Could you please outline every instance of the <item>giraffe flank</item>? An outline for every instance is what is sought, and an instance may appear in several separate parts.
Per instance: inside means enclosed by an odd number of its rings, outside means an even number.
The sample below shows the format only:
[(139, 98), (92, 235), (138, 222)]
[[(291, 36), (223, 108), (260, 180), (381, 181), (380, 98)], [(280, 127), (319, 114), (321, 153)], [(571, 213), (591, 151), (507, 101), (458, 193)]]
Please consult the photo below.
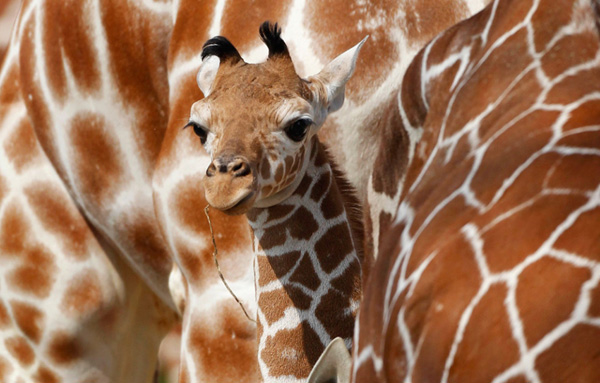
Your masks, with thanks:
[(361, 276), (358, 250), (362, 245), (362, 230), (359, 204), (348, 183), (336, 169), (316, 135), (328, 114), (342, 107), (346, 83), (352, 74), (362, 42), (337, 58), (316, 75), (304, 80), (297, 75), (286, 45), (277, 26), (264, 22), (260, 28), (260, 36), (269, 49), (268, 61), (258, 64), (246, 64), (234, 46), (221, 35), (207, 41), (202, 52), (203, 62), (198, 74), (198, 84), (206, 98), (193, 104), (188, 127), (192, 127), (212, 159), (203, 182), (206, 199), (210, 205), (229, 214), (246, 214), (255, 239), (255, 258), (258, 331), (258, 360), (262, 382), (303, 382), (327, 344), (335, 337), (343, 337), (350, 348), (355, 317), (361, 292)]
[[(303, 58), (301, 72), (311, 72), (364, 35), (373, 36), (348, 89), (344, 110), (322, 128), (324, 140), (336, 143), (331, 150), (363, 198), (372, 150), (382, 123), (367, 123), (369, 135), (342, 134), (341, 126), (352, 128), (369, 121), (379, 121), (412, 55), (437, 32), (481, 8), (482, 0), (447, 0), (431, 5), (426, 2), (348, 1), (265, 0), (260, 2), (215, 0), (104, 0), (68, 1), (27, 0), (22, 3), (0, 74), (0, 381), (115, 381), (138, 382), (151, 379), (159, 340), (175, 320), (175, 305), (183, 309), (182, 382), (253, 380), (257, 375), (255, 326), (246, 320), (214, 271), (208, 226), (199, 212), (207, 203), (197, 191), (209, 160), (197, 143), (177, 134), (193, 102), (202, 97), (195, 84), (202, 42), (215, 34), (227, 34), (245, 56), (261, 57), (260, 40), (242, 33), (266, 19), (281, 19), (287, 33), (298, 37), (289, 51)], [(254, 292), (251, 249), (245, 218), (214, 213), (213, 219), (223, 253), (222, 267), (238, 296), (253, 310)]]
[(418, 54), (406, 73), (399, 99), (398, 125), (384, 132), (371, 183), (369, 200), (385, 208), (370, 215), (380, 221), (379, 252), (365, 289), (354, 340), (352, 382), (595, 382), (600, 380), (600, 221), (600, 34), (595, 23), (591, 0), (495, 1), (480, 13), (439, 35)]

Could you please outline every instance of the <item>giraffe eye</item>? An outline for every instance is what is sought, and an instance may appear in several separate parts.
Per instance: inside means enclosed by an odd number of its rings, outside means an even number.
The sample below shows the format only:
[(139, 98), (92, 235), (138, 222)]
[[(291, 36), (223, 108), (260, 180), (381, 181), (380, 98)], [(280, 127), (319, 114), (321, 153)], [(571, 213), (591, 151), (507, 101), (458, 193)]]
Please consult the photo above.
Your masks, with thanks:
[(194, 133), (199, 137), (202, 144), (204, 145), (206, 142), (208, 133), (206, 129), (202, 126), (194, 121), (190, 121), (185, 125), (184, 129), (188, 127), (189, 126), (193, 127)]
[(284, 130), (287, 136), (292, 140), (296, 142), (300, 142), (305, 136), (309, 126), (313, 123), (309, 118), (301, 118), (294, 121), (285, 128)]

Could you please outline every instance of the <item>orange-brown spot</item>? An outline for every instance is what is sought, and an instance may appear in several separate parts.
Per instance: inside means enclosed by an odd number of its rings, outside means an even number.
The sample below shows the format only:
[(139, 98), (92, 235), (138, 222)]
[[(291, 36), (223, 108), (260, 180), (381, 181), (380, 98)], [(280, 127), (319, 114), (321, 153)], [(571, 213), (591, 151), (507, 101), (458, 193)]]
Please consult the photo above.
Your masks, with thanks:
[(50, 292), (51, 287), (54, 280), (54, 274), (56, 270), (56, 266), (52, 255), (46, 249), (38, 245), (32, 248), (28, 248), (25, 253), (21, 265), (12, 272), (8, 277), (8, 281), (12, 287), (20, 291), (30, 293), (38, 297), (47, 297)]
[(559, 224), (563, 222), (571, 212), (584, 203), (587, 199), (577, 196), (561, 196), (547, 196), (539, 199), (531, 205), (521, 210), (494, 226), (482, 236), (484, 243), (483, 251), (486, 255), (491, 272), (497, 272), (506, 270), (515, 266), (539, 248), (549, 237)]
[(534, 153), (546, 145), (552, 136), (550, 127), (557, 117), (559, 113), (538, 111), (530, 114), (502, 133), (487, 150), (483, 158), (482, 163), (472, 181), (472, 187), (478, 198), (488, 204), (502, 184), (508, 178)]
[(41, 365), (37, 370), (33, 377), (36, 382), (45, 383), (59, 383), (59, 379), (53, 371), (45, 366)]
[[(462, 314), (478, 291), (481, 279), (474, 255), (468, 242), (461, 235), (441, 246), (419, 279), (411, 296), (405, 300), (401, 296), (394, 310), (397, 316), (401, 307), (405, 309), (405, 322), (409, 330), (413, 344), (421, 344), (420, 355), (416, 362), (413, 381), (440, 381), (443, 373), (443, 367), (454, 340), (454, 335)], [(370, 282), (374, 285), (369, 295), (365, 295), (365, 301), (375, 294), (381, 297), (388, 281), (387, 276), (392, 268), (393, 259), (386, 265), (378, 260), (371, 273)], [(402, 337), (398, 334), (395, 344), (402, 344)], [(414, 254), (424, 259), (423, 254)], [(361, 321), (364, 312), (361, 306)], [(372, 307), (372, 310), (383, 310), (378, 308)]]
[[(531, 265), (524, 270), (520, 276), (516, 294), (517, 307), (523, 324), (528, 345), (532, 347), (539, 342), (542, 338), (563, 321), (570, 317), (580, 294), (583, 283), (591, 277), (590, 270), (583, 268), (578, 268), (566, 263), (553, 259), (545, 258)], [(555, 293), (560, 290), (560, 294)]]
[(258, 381), (258, 364), (256, 358), (256, 333), (254, 325), (242, 314), (237, 303), (233, 303), (221, 306), (219, 311), (213, 313), (213, 318), (195, 317), (191, 319), (192, 326), (189, 332), (189, 339), (186, 340), (194, 360), (202, 366), (202, 378), (211, 381), (216, 381), (220, 380), (236, 382), (247, 381)]
[(4, 303), (0, 300), (0, 328), (4, 328), (10, 324), (10, 318), (6, 307)]
[[(553, 78), (561, 74), (573, 66), (579, 65), (593, 60), (598, 49), (598, 34), (591, 32), (585, 34), (571, 35), (564, 37), (560, 40), (546, 53), (542, 59), (542, 68), (548, 77)], [(567, 52), (577, 52), (577, 54), (564, 54)]]
[(74, 117), (71, 121), (71, 131), (72, 143), (79, 160), (75, 160), (77, 176), (81, 183), (81, 191), (93, 202), (100, 203), (113, 195), (122, 180), (124, 170), (120, 160), (123, 156), (120, 150), (119, 143), (115, 137), (109, 134), (111, 130), (116, 128), (109, 125), (102, 115), (91, 113), (83, 113)]
[(4, 214), (1, 219), (0, 228), (0, 256), (14, 255), (22, 252), (27, 243), (29, 226), (20, 206), (13, 202), (8, 205), (5, 209)]
[(48, 350), (48, 354), (52, 361), (58, 364), (62, 365), (71, 363), (83, 354), (81, 347), (73, 336), (63, 332), (57, 332), (52, 335)]
[(34, 343), (38, 343), (40, 339), (43, 327), (44, 314), (38, 309), (26, 303), (16, 301), (12, 301), (10, 304), (16, 322), (21, 331)]
[(65, 313), (71, 316), (83, 316), (93, 312), (98, 309), (102, 302), (102, 292), (99, 279), (97, 274), (89, 269), (72, 278), (68, 283), (68, 287), (63, 298), (61, 306)]
[(131, 245), (132, 245), (136, 253), (140, 255), (142, 263), (154, 271), (165, 276), (170, 272), (172, 265), (172, 261), (169, 257), (166, 250), (163, 237), (161, 235), (155, 221), (142, 216), (130, 223), (123, 225), (123, 232)]
[(4, 146), (7, 155), (11, 162), (15, 167), (17, 171), (21, 171), (29, 165), (39, 159), (41, 154), (41, 149), (38, 145), (36, 136), (31, 125), (27, 119), (23, 118), (19, 123), (13, 134), (9, 137)]
[(593, 155), (571, 155), (563, 158), (547, 180), (547, 188), (568, 189), (582, 191), (592, 191), (596, 189), (600, 183), (600, 172), (594, 171), (594, 169), (600, 169), (600, 157)]
[[(267, 338), (264, 348), (260, 356), (269, 368), (270, 376), (287, 376), (291, 375), (300, 378), (306, 378), (310, 372), (312, 366), (316, 361), (323, 350), (323, 347), (319, 347), (320, 341), (315, 332), (304, 322), (297, 328), (280, 330), (272, 337)], [(309, 344), (313, 347), (301, 347), (305, 344)]]
[(14, 358), (18, 360), (19, 364), (24, 367), (28, 366), (32, 364), (35, 356), (33, 350), (24, 337), (17, 336), (6, 339), (5, 344), (6, 348)]
[(600, 381), (600, 370), (598, 367), (598, 357), (600, 354), (600, 328), (589, 325), (578, 325), (565, 335), (559, 339), (547, 350), (542, 353), (535, 361), (535, 367), (538, 372), (541, 381), (567, 382), (572, 381), (575, 376), (580, 382), (595, 382)]
[(13, 369), (11, 365), (7, 360), (0, 356), (0, 381), (7, 381), (9, 376)]
[[(518, 346), (512, 335), (509, 319), (504, 303), (508, 289), (502, 285), (496, 285), (491, 287), (475, 308), (470, 319), (462, 341), (459, 345), (453, 366), (450, 371), (450, 382), (461, 382), (465, 381), (482, 383), (491, 381), (496, 376), (518, 361), (520, 356)], [(487, 341), (494, 338), (494, 342)]]
[(38, 218), (47, 230), (58, 235), (62, 239), (62, 243), (68, 251), (67, 254), (81, 260), (86, 259), (89, 254), (89, 241), (92, 240), (92, 235), (90, 230), (64, 189), (52, 183), (43, 183), (29, 187), (24, 191), (31, 206)]
[(572, 252), (591, 259), (597, 262), (600, 261), (600, 226), (596, 224), (600, 221), (600, 208), (595, 208), (580, 215), (570, 228), (565, 231), (558, 239), (555, 244), (555, 248)]

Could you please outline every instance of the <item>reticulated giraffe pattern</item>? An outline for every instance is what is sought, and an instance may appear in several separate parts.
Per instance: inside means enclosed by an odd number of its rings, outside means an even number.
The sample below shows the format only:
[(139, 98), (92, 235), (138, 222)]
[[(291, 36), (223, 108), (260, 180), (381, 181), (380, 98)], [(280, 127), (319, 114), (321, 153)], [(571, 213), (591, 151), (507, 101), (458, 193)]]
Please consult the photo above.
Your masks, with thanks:
[(456, 382), (591, 382), (600, 379), (598, 356), (600, 346), (600, 216), (600, 37), (589, 0), (558, 1), (533, 0), (529, 1), (495, 1), (480, 13), (437, 37), (419, 53), (407, 71), (399, 98), (398, 125), (386, 131), (369, 189), (372, 220), (379, 223), (377, 259), (366, 288), (355, 339), (353, 381)]
[(353, 207), (345, 207), (341, 193), (351, 193), (339, 185), (324, 148), (317, 140), (313, 138), (308, 166), (301, 182), (293, 194), (279, 205), (265, 209), (254, 209), (249, 212), (249, 222), (255, 235), (257, 313), (258, 325), (258, 357), (262, 375), (267, 381), (288, 376), (291, 381), (304, 381), (312, 367), (327, 345), (336, 337), (343, 338), (347, 346), (351, 347), (354, 320), (361, 296), (361, 267), (357, 249), (361, 244), (360, 238), (355, 237), (346, 210)]
[[(368, 174), (362, 148), (375, 141), (374, 133), (366, 137), (342, 134), (339, 126), (357, 126), (381, 113), (382, 100), (389, 100), (411, 56), (435, 33), (482, 7), (482, 1), (444, 1), (432, 6), (416, 1), (391, 5), (386, 2), (337, 1), (320, 4), (301, 0), (272, 2), (112, 0), (96, 1), (57, 1), (31, 0), (23, 3), (1, 71), (2, 200), (0, 210), (1, 246), (22, 243), (2, 254), (0, 297), (8, 315), (2, 315), (2, 332), (13, 346), (3, 349), (2, 373), (8, 381), (36, 381), (41, 374), (51, 379), (83, 378), (87, 372), (99, 381), (117, 379), (134, 382), (153, 375), (156, 346), (176, 316), (169, 289), (184, 312), (184, 365), (190, 366), (188, 380), (211, 379), (236, 382), (255, 373), (255, 326), (246, 320), (214, 271), (207, 223), (200, 212), (206, 201), (195, 193), (209, 159), (206, 155), (189, 156), (198, 147), (174, 141), (173, 134), (186, 120), (190, 105), (202, 96), (194, 82), (202, 41), (219, 33), (230, 36), (246, 56), (260, 57), (259, 41), (246, 33), (265, 19), (280, 20), (294, 41), (291, 51), (302, 55), (305, 74), (368, 34), (378, 43), (367, 46), (353, 84), (349, 86), (346, 110), (324, 128), (326, 140), (343, 143), (332, 148), (344, 168), (361, 170), (360, 176), (352, 180), (355, 185)], [(214, 221), (225, 275), (251, 312), (254, 295), (250, 243), (245, 220), (214, 215)], [(59, 344), (63, 357), (54, 360), (48, 349), (56, 329), (67, 333)], [(179, 151), (188, 161), (161, 162), (159, 152)], [(73, 298), (82, 312), (70, 317), (63, 303)], [(27, 304), (24, 317), (12, 309), (13, 302)], [(161, 176), (175, 167), (179, 170), (168, 180)], [(178, 262), (168, 284), (172, 256)], [(93, 287), (77, 290), (80, 278)], [(82, 298), (75, 292), (93, 291)], [(89, 340), (103, 333), (101, 341)]]

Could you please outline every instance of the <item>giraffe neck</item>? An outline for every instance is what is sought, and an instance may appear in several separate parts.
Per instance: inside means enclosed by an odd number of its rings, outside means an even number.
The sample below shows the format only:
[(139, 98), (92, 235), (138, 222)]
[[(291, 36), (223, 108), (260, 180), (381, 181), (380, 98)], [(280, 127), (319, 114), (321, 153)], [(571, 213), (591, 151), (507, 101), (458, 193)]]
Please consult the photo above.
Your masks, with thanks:
[(360, 244), (353, 235), (356, 231), (350, 217), (352, 213), (344, 202), (349, 200), (344, 194), (346, 187), (329, 161), (324, 148), (315, 137), (312, 142), (310, 162), (299, 186), (289, 198), (280, 204), (266, 208), (255, 208), (247, 214), (255, 237), (256, 271), (255, 279), (258, 305), (258, 332), (259, 336), (258, 355), (260, 371), (265, 381), (284, 378), (290, 381), (299, 381), (306, 378), (317, 359), (332, 339), (339, 336), (350, 346), (355, 316), (361, 293), (361, 275), (359, 255), (357, 249)]

